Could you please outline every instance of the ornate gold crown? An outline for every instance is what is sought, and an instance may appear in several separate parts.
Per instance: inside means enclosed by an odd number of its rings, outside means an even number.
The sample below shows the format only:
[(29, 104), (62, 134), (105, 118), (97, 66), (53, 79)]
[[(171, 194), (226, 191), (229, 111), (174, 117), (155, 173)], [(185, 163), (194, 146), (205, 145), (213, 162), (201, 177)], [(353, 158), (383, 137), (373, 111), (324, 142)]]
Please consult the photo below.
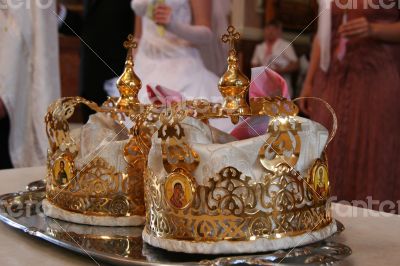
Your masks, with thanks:
[[(194, 149), (184, 140), (185, 132), (180, 123), (185, 115), (181, 113), (173, 113), (162, 125), (158, 132), (158, 136), (161, 140), (162, 162), (167, 175), (161, 175), (148, 168), (145, 176), (146, 217), (146, 234), (159, 238), (199, 242), (230, 241), (249, 241), (261, 238), (278, 239), (287, 236), (296, 236), (311, 231), (316, 231), (332, 223), (329, 206), (326, 201), (329, 195), (329, 185), (327, 163), (325, 156), (315, 160), (307, 175), (303, 177), (294, 168), (299, 158), (301, 141), (298, 133), (301, 129), (301, 125), (294, 116), (297, 112), (293, 103), (278, 98), (267, 103), (281, 110), (272, 117), (265, 142), (258, 150), (258, 160), (264, 169), (263, 179), (259, 182), (243, 174), (240, 169), (228, 166), (210, 176), (203, 185), (198, 184), (193, 173), (199, 163), (199, 157)], [(177, 198), (180, 203), (174, 200), (175, 184), (181, 184), (179, 188), (183, 196)], [(282, 112), (281, 108), (291, 108), (293, 113)], [(267, 112), (263, 115), (272, 115)]]
[[(131, 35), (125, 44), (128, 54), (124, 72), (118, 81), (121, 98), (110, 98), (102, 107), (81, 98), (68, 98), (59, 100), (50, 106), (46, 119), (50, 147), (48, 157), (47, 198), (49, 202), (62, 209), (87, 215), (121, 217), (147, 214), (143, 235), (144, 240), (152, 245), (168, 249), (169, 244), (179, 240), (187, 244), (205, 243), (211, 245), (225, 241), (236, 243), (243, 241), (274, 240), (302, 235), (308, 232), (318, 232), (332, 224), (328, 199), (329, 193), (328, 165), (324, 153), (311, 164), (303, 176), (295, 169), (300, 155), (302, 143), (299, 133), (302, 129), (302, 124), (297, 116), (299, 108), (291, 101), (280, 97), (248, 98), (250, 81), (239, 69), (235, 43), (240, 37), (232, 26), (221, 39), (230, 45), (227, 71), (220, 80), (218, 87), (225, 100), (221, 103), (213, 103), (200, 99), (170, 104), (172, 106), (144, 105), (139, 102), (137, 96), (142, 84), (133, 69), (132, 49), (136, 47)], [(229, 118), (236, 124), (242, 116), (269, 116), (270, 120), (267, 133), (263, 142), (258, 148), (258, 163), (262, 168), (262, 179), (258, 180), (244, 174), (244, 169), (232, 166), (223, 167), (206, 178), (205, 182), (200, 184), (195, 173), (201, 159), (193, 144), (185, 136), (186, 132), (182, 123), (188, 117), (206, 122), (210, 119)], [(81, 169), (74, 167), (79, 150), (69, 131), (67, 120), (72, 114), (76, 105), (84, 103), (97, 112), (107, 114), (123, 128), (123, 121), (128, 119), (133, 122), (133, 127), (129, 129), (129, 140), (120, 152), (128, 165), (124, 171), (118, 172), (99, 155)], [(160, 153), (164, 171), (156, 171), (148, 161), (152, 149)], [(203, 253), (214, 253), (209, 249), (196, 248), (190, 252)], [(174, 251), (186, 251), (187, 245), (176, 245)], [(64, 173), (59, 174), (62, 161)], [(327, 142), (333, 138), (334, 133)]]
[[(47, 201), (62, 210), (91, 216), (110, 217), (144, 217), (145, 213), (143, 189), (143, 174), (145, 167), (150, 138), (152, 131), (151, 126), (141, 127), (151, 122), (151, 118), (144, 118), (139, 115), (142, 107), (144, 111), (149, 107), (141, 106), (136, 96), (141, 86), (141, 82), (134, 72), (133, 67), (132, 51), (137, 45), (131, 34), (123, 46), (128, 49), (128, 53), (124, 72), (119, 79), (117, 85), (121, 94), (121, 98), (109, 98), (101, 107), (80, 97), (64, 98), (57, 101), (51, 105), (45, 118), (46, 126), (50, 147), (48, 151), (47, 174), (47, 185), (46, 189)], [(101, 151), (93, 150), (91, 156), (77, 168), (76, 162), (81, 149), (76, 140), (72, 137), (69, 128), (68, 120), (74, 113), (76, 106), (81, 104), (85, 105), (96, 112), (105, 114), (119, 125), (118, 129), (110, 143), (115, 142), (121, 134), (127, 135), (127, 139), (122, 147), (118, 151), (120, 156), (126, 165), (122, 170), (118, 171), (103, 155)], [(131, 119), (133, 127), (129, 129), (124, 127), (124, 121)], [(123, 225), (137, 225), (141, 222), (135, 222)], [(69, 217), (55, 217), (68, 219)]]
[[(149, 159), (145, 180), (146, 223), (143, 235), (145, 241), (149, 244), (169, 250), (194, 253), (232, 253), (264, 251), (270, 248), (262, 245), (266, 242), (259, 242), (251, 247), (244, 246), (239, 250), (226, 245), (226, 241), (231, 243), (250, 242), (260, 240), (275, 240), (299, 236), (311, 232), (321, 232), (332, 225), (330, 206), (327, 200), (329, 193), (328, 164), (324, 153), (309, 166), (309, 170), (302, 176), (295, 168), (299, 159), (302, 142), (299, 133), (303, 128), (297, 116), (298, 108), (292, 101), (278, 97), (253, 98), (248, 101), (249, 80), (240, 72), (234, 42), (241, 37), (232, 26), (222, 40), (230, 43), (230, 51), (228, 61), (228, 68), (218, 85), (225, 102), (221, 104), (210, 103), (206, 101), (190, 101), (174, 106), (160, 115), (161, 125), (158, 130), (157, 139), (153, 139), (154, 154)], [(186, 117), (195, 117), (202, 120), (230, 117), (233, 123), (237, 123), (240, 116), (270, 116), (270, 122), (263, 144), (258, 147), (258, 159), (253, 163), (262, 165), (263, 171), (261, 181), (243, 174), (243, 170), (232, 166), (227, 166), (207, 176), (202, 176), (203, 182), (199, 184), (199, 177), (195, 173), (200, 162), (200, 158), (194, 144), (186, 140), (187, 133), (182, 124)], [(163, 170), (154, 169), (158, 155), (157, 150), (161, 150)], [(274, 246), (287, 248), (295, 246), (286, 244), (282, 246)], [(210, 160), (207, 164), (215, 164)]]

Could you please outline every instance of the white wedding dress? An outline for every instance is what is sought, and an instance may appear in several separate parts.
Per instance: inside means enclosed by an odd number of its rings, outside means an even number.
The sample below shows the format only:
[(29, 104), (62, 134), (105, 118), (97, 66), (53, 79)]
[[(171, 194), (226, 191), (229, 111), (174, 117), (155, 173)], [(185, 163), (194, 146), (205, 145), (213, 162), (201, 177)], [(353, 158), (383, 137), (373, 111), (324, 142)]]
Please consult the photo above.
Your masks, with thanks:
[[(219, 77), (206, 68), (200, 50), (209, 52), (204, 58), (209, 64), (210, 58), (214, 60), (214, 65), (207, 67), (220, 73), (224, 66), (227, 58), (222, 59), (222, 66), (215, 66), (221, 62), (215, 62), (216, 54), (220, 57), (223, 52), (216, 44), (219, 37), (218, 35), (227, 23), (223, 23), (230, 8), (221, 8), (220, 2), (218, 7), (213, 3), (213, 19), (212, 24), (217, 26), (221, 29), (217, 31), (212, 30), (214, 35), (212, 43), (200, 46), (196, 46), (166, 29), (165, 34), (160, 34), (158, 25), (146, 14), (142, 19), (142, 35), (140, 41), (138, 50), (135, 57), (135, 71), (142, 81), (143, 86), (139, 94), (139, 100), (143, 103), (150, 103), (146, 87), (150, 86), (153, 88), (158, 85), (177, 92), (185, 99), (201, 98), (216, 101), (221, 101), (221, 96), (217, 86)], [(173, 23), (190, 24), (193, 22), (190, 1), (186, 0), (165, 0), (165, 4), (171, 7), (173, 11), (172, 19)], [(114, 80), (106, 85), (106, 91), (113, 96), (120, 96), (115, 86), (116, 80)], [(147, 5), (152, 4), (154, 1), (147, 1)], [(216, 12), (224, 13), (226, 14), (219, 14)]]
[(26, 0), (26, 4), (31, 8), (11, 8), (0, 9), (0, 97), (4, 103), (10, 119), (11, 126), (10, 131), (9, 148), (12, 161), (14, 167), (27, 167), (44, 165), (46, 161), (48, 143), (44, 119), (49, 105), (60, 96), (59, 56), (58, 43), (57, 18), (55, 14), (55, 1), (50, 2), (47, 8), (36, 4), (31, 0)]

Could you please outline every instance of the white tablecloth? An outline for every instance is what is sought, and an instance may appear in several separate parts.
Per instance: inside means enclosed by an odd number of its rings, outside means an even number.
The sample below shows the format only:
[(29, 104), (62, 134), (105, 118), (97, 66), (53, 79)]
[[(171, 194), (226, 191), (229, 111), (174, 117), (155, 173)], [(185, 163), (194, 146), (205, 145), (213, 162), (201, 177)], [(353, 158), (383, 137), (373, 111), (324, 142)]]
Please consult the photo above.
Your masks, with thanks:
[[(336, 240), (347, 245), (352, 248), (353, 254), (339, 265), (349, 265), (394, 266), (400, 265), (400, 216), (384, 214), (373, 211), (337, 204), (333, 205), (335, 219), (339, 220), (345, 225), (346, 229)], [(87, 257), (76, 254), (54, 246), (44, 241), (36, 239), (16, 230), (12, 230), (7, 226), (1, 223), (0, 226), (0, 265), (38, 265), (42, 266), (67, 265), (98, 265), (94, 261)], [(30, 182), (38, 180), (44, 177), (45, 168), (29, 168), (23, 169), (0, 171), (0, 194), (24, 190), (26, 185)]]

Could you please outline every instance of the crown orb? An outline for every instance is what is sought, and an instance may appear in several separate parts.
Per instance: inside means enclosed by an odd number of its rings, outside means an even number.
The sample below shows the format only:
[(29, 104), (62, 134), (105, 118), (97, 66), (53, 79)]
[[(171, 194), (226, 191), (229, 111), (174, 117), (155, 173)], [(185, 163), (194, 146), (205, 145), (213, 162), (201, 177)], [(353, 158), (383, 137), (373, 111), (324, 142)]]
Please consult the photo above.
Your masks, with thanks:
[[(249, 79), (242, 73), (239, 67), (239, 62), (237, 57), (237, 53), (235, 49), (235, 43), (240, 39), (240, 35), (232, 25), (227, 28), (228, 33), (222, 36), (222, 41), (225, 43), (229, 43), (230, 48), (228, 60), (228, 66), (227, 70), (221, 78), (219, 82), (218, 87), (220, 92), (224, 98), (223, 107), (226, 113), (232, 115), (247, 115), (251, 113), (251, 111), (246, 99), (247, 99), (250, 83)], [(232, 122), (237, 123), (238, 119), (233, 119)]]
[(128, 51), (127, 57), (123, 74), (119, 78), (117, 82), (117, 86), (121, 96), (120, 97), (117, 102), (117, 108), (125, 112), (128, 112), (138, 106), (139, 106), (138, 93), (142, 86), (141, 81), (134, 71), (133, 50), (137, 48), (138, 46), (134, 36), (131, 33), (126, 40), (123, 45)]

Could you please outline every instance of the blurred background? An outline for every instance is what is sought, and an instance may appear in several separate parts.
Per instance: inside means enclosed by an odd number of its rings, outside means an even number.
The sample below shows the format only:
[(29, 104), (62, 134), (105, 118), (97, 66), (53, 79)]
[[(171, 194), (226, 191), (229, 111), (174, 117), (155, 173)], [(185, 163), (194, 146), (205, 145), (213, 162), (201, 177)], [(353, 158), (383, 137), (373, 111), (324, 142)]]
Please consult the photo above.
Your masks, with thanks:
[[(264, 28), (270, 21), (277, 20), (282, 21), (283, 31), (283, 39), (290, 42), (294, 40), (293, 45), (295, 51), (299, 59), (300, 69), (291, 74), (291, 79), (294, 97), (299, 96), (308, 64), (312, 41), (317, 28), (317, 19), (318, 9), (317, 0), (232, 0), (232, 9), (230, 17), (230, 21), (242, 35), (239, 49), (241, 62), (241, 66), (246, 75), (250, 77), (251, 67), (251, 62), (255, 48), (259, 44), (264, 41)], [(70, 35), (60, 34), (59, 40), (60, 46), (60, 58), (61, 88), (63, 97), (79, 95), (79, 84), (80, 52), (81, 46), (79, 38), (75, 34)], [(59, 0), (59, 3), (64, 4), (69, 10), (83, 14), (84, 8), (82, 0)], [(73, 119), (74, 122), (82, 122), (82, 117), (78, 112)]]

